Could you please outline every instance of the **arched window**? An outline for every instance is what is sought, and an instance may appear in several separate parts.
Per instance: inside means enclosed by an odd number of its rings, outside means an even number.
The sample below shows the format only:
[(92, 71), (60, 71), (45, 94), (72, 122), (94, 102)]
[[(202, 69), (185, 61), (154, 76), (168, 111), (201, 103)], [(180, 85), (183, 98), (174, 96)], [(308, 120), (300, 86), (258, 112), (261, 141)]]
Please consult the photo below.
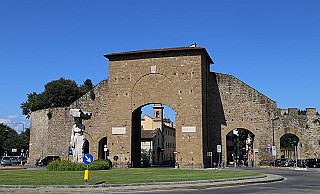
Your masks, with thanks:
[(156, 111), (156, 118), (160, 118), (160, 114), (159, 111)]

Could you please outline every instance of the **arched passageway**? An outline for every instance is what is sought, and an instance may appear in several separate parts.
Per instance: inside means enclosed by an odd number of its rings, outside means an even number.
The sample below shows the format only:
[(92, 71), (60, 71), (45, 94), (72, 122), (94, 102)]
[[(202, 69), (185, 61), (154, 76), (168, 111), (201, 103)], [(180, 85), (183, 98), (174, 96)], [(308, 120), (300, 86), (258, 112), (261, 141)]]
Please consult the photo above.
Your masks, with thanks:
[[(294, 159), (295, 155), (298, 159), (305, 159), (309, 157), (305, 155), (305, 143), (303, 137), (302, 139), (303, 136), (299, 129), (293, 128), (281, 128), (275, 132), (275, 138), (276, 154), (276, 158), (287, 157), (285, 158), (290, 158)], [(296, 149), (296, 156), (295, 153), (295, 147)], [(293, 142), (295, 139), (295, 143)]]
[(222, 164), (227, 165), (235, 161), (239, 164), (242, 165), (254, 166), (260, 163), (260, 159), (258, 155), (259, 149), (259, 140), (260, 134), (254, 127), (247, 123), (243, 122), (235, 122), (227, 125), (227, 127), (223, 129), (221, 134), (222, 142)]
[(174, 164), (174, 156), (173, 152), (176, 147), (176, 136), (175, 125), (173, 121), (175, 121), (175, 112), (169, 107), (160, 103), (152, 103), (140, 107), (133, 111), (132, 116), (132, 167), (140, 167), (141, 164), (144, 167), (152, 165), (167, 165)]
[(285, 134), (280, 138), (280, 144), (281, 158), (289, 158), (294, 159), (299, 158), (298, 149), (298, 145), (302, 145), (300, 144), (299, 143), (299, 139), (296, 135), (289, 133)]
[(237, 165), (245, 166), (253, 166), (254, 156), (253, 157), (254, 150), (253, 146), (254, 140), (254, 134), (248, 130), (243, 128), (236, 128), (231, 131), (226, 135), (227, 157), (227, 164), (230, 164), (236, 161)]
[(89, 141), (86, 139), (83, 145), (83, 154), (88, 154), (89, 153), (89, 149), (90, 145), (89, 146)]
[(107, 146), (108, 145), (107, 142), (107, 137), (102, 138), (99, 142), (98, 154), (98, 158), (101, 159), (107, 160), (108, 158), (109, 152)]

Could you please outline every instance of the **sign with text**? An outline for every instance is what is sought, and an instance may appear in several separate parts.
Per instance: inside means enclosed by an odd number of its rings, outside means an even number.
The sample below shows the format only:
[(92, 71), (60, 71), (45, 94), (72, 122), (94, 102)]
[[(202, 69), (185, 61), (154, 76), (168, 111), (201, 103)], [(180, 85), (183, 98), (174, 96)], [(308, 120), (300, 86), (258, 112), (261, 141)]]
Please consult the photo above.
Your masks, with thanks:
[(221, 153), (221, 145), (217, 145), (217, 152), (220, 153)]
[(126, 127), (112, 127), (112, 133), (113, 135), (117, 135), (126, 134)]
[(182, 128), (182, 132), (196, 132), (196, 126), (183, 126)]
[(275, 156), (276, 156), (276, 146), (272, 146), (272, 155)]

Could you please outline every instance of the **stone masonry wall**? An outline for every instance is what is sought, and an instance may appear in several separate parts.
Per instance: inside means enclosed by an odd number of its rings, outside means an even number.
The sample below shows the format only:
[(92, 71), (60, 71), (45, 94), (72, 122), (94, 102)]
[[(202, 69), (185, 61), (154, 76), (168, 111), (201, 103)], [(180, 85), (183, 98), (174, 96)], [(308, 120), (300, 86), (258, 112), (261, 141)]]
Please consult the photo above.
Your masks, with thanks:
[[(320, 139), (320, 117), (313, 108), (308, 108), (305, 115), (298, 114), (298, 109), (282, 110), (276, 107), (276, 102), (272, 100), (233, 76), (224, 74), (209, 72), (210, 59), (201, 49), (195, 50), (148, 53), (116, 56), (110, 56), (109, 80), (103, 81), (68, 107), (53, 108), (36, 111), (31, 114), (30, 137), (30, 163), (41, 156), (52, 155), (58, 155), (62, 158), (67, 159), (72, 126), (74, 122), (68, 111), (72, 108), (79, 108), (92, 114), (91, 120), (82, 121), (86, 127), (85, 136), (89, 142), (89, 152), (96, 158), (102, 157), (103, 151), (103, 144), (107, 143), (110, 154), (109, 159), (118, 154), (124, 163), (135, 161), (138, 166), (140, 142), (135, 139), (139, 136), (140, 108), (145, 105), (152, 103), (163, 103), (176, 111), (176, 149), (178, 153), (177, 158), (181, 167), (190, 168), (201, 168), (210, 166), (210, 159), (207, 155), (207, 151), (212, 151), (214, 160), (218, 161), (217, 145), (222, 145), (222, 160), (226, 163), (226, 135), (234, 129), (243, 128), (251, 131), (254, 135), (254, 148), (258, 150), (256, 154), (256, 164), (264, 164), (272, 159), (271, 153), (266, 152), (267, 147), (274, 144), (277, 148), (277, 158), (280, 157), (280, 139), (284, 134), (291, 133), (298, 136), (302, 145), (300, 149), (303, 158), (320, 158), (320, 147), (318, 143)], [(183, 132), (182, 127), (195, 127), (196, 132)], [(113, 127), (126, 130), (122, 134), (112, 132)], [(120, 155), (120, 148), (121, 144), (124, 148)]]
[(221, 136), (223, 148), (223, 159), (226, 160), (226, 135), (234, 129), (239, 128), (244, 128), (250, 131), (254, 134), (254, 149), (258, 149), (258, 153), (256, 153), (256, 159), (257, 163), (270, 159), (270, 154), (266, 153), (267, 146), (271, 144), (272, 146), (272, 129), (271, 118), (276, 107), (276, 103), (267, 97), (238, 79), (230, 75), (216, 73), (216, 77), (219, 88), (219, 91), (221, 99), (225, 121), (219, 121), (226, 124), (222, 126)]
[(48, 155), (58, 155), (64, 159), (68, 159), (68, 149), (70, 145), (70, 141), (72, 129), (72, 126), (74, 122), (69, 112), (71, 108), (79, 108), (85, 111), (94, 113), (90, 120), (84, 120), (83, 123), (86, 127), (85, 136), (89, 142), (90, 146), (90, 152), (95, 156), (93, 157), (98, 158), (98, 151), (100, 139), (106, 136), (106, 124), (107, 106), (106, 99), (108, 88), (108, 81), (101, 81), (93, 90), (95, 97), (94, 101), (91, 96), (92, 94), (89, 92), (80, 98), (68, 107), (53, 108), (36, 111), (31, 114), (30, 147), (30, 160), (31, 162), (40, 157), (44, 157)]

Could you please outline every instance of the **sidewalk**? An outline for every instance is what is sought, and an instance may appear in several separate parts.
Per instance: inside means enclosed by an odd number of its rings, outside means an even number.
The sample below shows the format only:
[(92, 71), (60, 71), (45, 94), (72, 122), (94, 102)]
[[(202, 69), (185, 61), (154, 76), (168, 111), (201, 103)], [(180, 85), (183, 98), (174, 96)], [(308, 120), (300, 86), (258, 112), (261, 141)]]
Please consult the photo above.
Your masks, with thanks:
[(0, 185), (0, 192), (11, 193), (92, 193), (115, 192), (120, 192), (141, 191), (164, 190), (189, 189), (202, 189), (215, 187), (232, 186), (251, 184), (262, 183), (266, 183), (285, 180), (283, 179), (285, 178), (277, 175), (266, 174), (266, 175), (258, 177), (244, 178), (223, 179), (217, 180), (193, 181), (180, 182), (166, 183), (156, 183), (134, 184), (126, 184), (116, 185), (110, 184), (92, 185), (62, 186), (14, 186)]

